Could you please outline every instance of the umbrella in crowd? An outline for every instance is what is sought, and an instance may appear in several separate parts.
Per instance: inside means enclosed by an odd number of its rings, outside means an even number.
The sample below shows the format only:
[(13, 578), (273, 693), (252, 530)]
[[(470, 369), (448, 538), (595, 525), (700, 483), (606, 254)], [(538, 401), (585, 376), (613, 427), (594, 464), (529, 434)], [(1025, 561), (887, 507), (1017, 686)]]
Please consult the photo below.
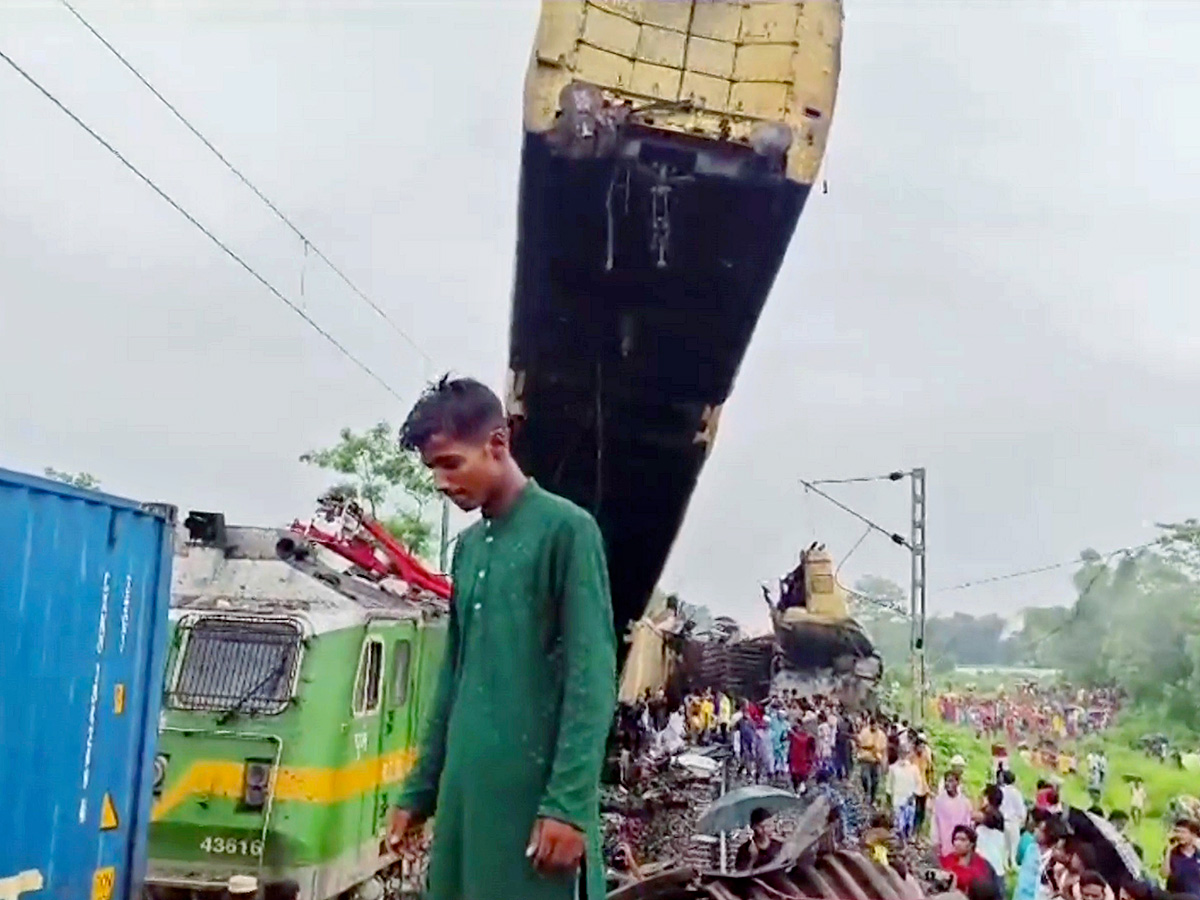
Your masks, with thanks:
[(730, 791), (714, 802), (701, 817), (697, 824), (697, 830), (710, 834), (733, 831), (749, 826), (751, 813), (756, 809), (761, 808), (772, 814), (806, 805), (805, 800), (790, 791), (762, 785), (750, 785)]
[(1142, 863), (1132, 846), (1107, 819), (1084, 810), (1073, 807), (1068, 810), (1068, 821), (1075, 833), (1092, 845), (1096, 852), (1098, 872), (1111, 884), (1120, 884), (1127, 873), (1135, 878), (1141, 878)]

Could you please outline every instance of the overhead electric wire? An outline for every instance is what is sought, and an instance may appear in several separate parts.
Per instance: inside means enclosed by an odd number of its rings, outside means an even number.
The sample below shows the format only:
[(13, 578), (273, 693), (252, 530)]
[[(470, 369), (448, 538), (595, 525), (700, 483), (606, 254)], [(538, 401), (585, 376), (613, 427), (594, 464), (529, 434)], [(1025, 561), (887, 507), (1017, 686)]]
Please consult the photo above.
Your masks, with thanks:
[(835, 479), (825, 479), (813, 480), (808, 484), (819, 485), (842, 484), (868, 483), (884, 481), (899, 481), (911, 474), (908, 472), (896, 471), (884, 475), (855, 477)]
[(292, 221), (276, 204), (243, 173), (173, 104), (160, 92), (67, 0), (59, 0), (78, 21), (109, 51), (199, 140), (295, 234), (320, 259), (362, 300), (366, 303), (432, 367), (434, 361), (403, 328), (398, 325), (377, 303), (362, 290), (310, 239)]
[(0, 57), (24, 79), (87, 133), (172, 207), (295, 313), (358, 367), (398, 400), (405, 399), (385, 380), (369, 366), (352, 353), (347, 348), (280, 291), (255, 269), (124, 156), (111, 144), (85, 122), (1, 49)]
[[(1039, 637), (1033, 646), (1036, 648), (1074, 623), (1079, 617), (1078, 603), (1089, 595), (1101, 577), (1108, 572), (1108, 565), (1116, 557), (1123, 554), (1135, 553), (1157, 545), (1159, 541), (1153, 541), (1116, 549), (1098, 557), (1105, 564), (1095, 572), (1081, 590), (1070, 615), (1062, 622)], [(1063, 568), (1070, 565), (1094, 561), (1078, 557), (1072, 560), (1032, 569), (1023, 570), (1005, 575), (966, 583), (942, 591), (976, 586), (1012, 578)], [(893, 612), (901, 617), (908, 618), (910, 614), (898, 606), (880, 598), (847, 588), (847, 592), (852, 596)]]
[(1080, 613), (1080, 603), (1090, 592), (1101, 576), (1108, 573), (1108, 565), (1114, 557), (1120, 554), (1126, 554), (1145, 549), (1158, 543), (1158, 540), (1141, 545), (1117, 549), (1103, 556), (1103, 564), (1087, 583), (1079, 594), (1072, 609), (1071, 614), (1058, 625), (1048, 631), (1034, 643), (1032, 649), (1036, 651), (1049, 639), (1060, 633), (1079, 619)]
[[(1088, 580), (1079, 593), (1069, 615), (1060, 623), (1039, 637), (1030, 648), (1036, 651), (1047, 641), (1056, 636), (1078, 621), (1081, 613), (1079, 603), (1087, 597), (1103, 575), (1109, 572), (1108, 566), (1115, 557), (1124, 554), (1136, 553), (1158, 545), (1159, 541), (1155, 540), (1136, 545), (1119, 548), (1097, 556), (1104, 563)], [(941, 591), (955, 590), (978, 586), (1008, 579), (1050, 571), (1081, 563), (1094, 562), (1096, 558), (1088, 559), (1077, 557), (1071, 560), (964, 583)], [(901, 618), (908, 619), (910, 614), (898, 605), (881, 598), (868, 595), (853, 589), (845, 588), (850, 596), (891, 612)]]
[(911, 550), (911, 545), (908, 539), (897, 533), (890, 532), (884, 528), (836, 499), (818, 488), (814, 482), (800, 479), (805, 488), (812, 491), (860, 521), (869, 528), (887, 536), (892, 542)]
[(896, 615), (905, 619), (911, 618), (909, 611), (905, 610), (898, 604), (890, 602), (882, 598), (869, 595), (850, 588), (844, 588), (851, 597), (859, 599), (891, 612)]
[(842, 567), (872, 532), (872, 528), (868, 526), (859, 538), (847, 553), (843, 556), (834, 572), (835, 581)]
[[(1000, 575), (973, 580), (931, 591), (931, 595), (964, 590), (980, 586), (1027, 576), (1053, 571), (1087, 562), (1083, 557), (1079, 556), (1072, 559), (1037, 567), (1020, 570)], [(1156, 545), (1159, 541), (1151, 541), (1141, 544), (1120, 548), (1101, 555), (1102, 558), (1109, 559), (1117, 554), (1138, 552)]]

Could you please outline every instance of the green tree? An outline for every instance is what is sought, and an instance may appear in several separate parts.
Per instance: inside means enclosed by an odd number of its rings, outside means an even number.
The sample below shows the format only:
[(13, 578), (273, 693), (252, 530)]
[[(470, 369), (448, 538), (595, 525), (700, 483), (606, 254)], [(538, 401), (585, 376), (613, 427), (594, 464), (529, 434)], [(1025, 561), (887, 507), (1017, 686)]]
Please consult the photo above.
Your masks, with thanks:
[(403, 544), (419, 555), (431, 558), (434, 552), (434, 540), (437, 530), (430, 520), (412, 512), (385, 516), (379, 520), (382, 525)]
[(928, 618), (926, 625), (926, 640), (928, 653), (931, 658), (944, 659), (952, 665), (973, 665), (984, 666), (1005, 664), (1009, 662), (1006, 642), (1003, 637), (1006, 627), (1006, 621), (997, 615), (977, 616), (957, 612), (952, 615)]
[(399, 540), (420, 556), (430, 557), (434, 550), (435, 521), (439, 506), (439, 494), (430, 473), (416, 453), (400, 448), (394, 429), (383, 421), (360, 433), (346, 427), (340, 431), (338, 442), (331, 447), (307, 452), (300, 456), (300, 461), (345, 476), (331, 487), (331, 491), (360, 503)]
[[(1021, 656), (1021, 642), (1008, 634), (1008, 623), (998, 615), (976, 616), (959, 612), (949, 616), (928, 617), (925, 627), (926, 659), (930, 669), (948, 671), (959, 665), (1001, 665), (1011, 663)], [(868, 574), (856, 581), (852, 594), (853, 608), (856, 616), (868, 631), (886, 665), (898, 671), (907, 668), (911, 635), (907, 591), (889, 579)]]
[(887, 605), (899, 611), (908, 609), (908, 592), (898, 584), (890, 579), (875, 575), (867, 575), (861, 577), (854, 583), (853, 592), (860, 600), (869, 603), (877, 601), (876, 605)]
[(43, 472), (46, 477), (75, 487), (87, 489), (97, 489), (100, 485), (100, 481), (94, 476), (85, 472), (74, 473), (58, 470), (51, 467), (46, 467)]
[(1107, 558), (1086, 550), (1074, 578), (1078, 598), (1070, 608), (1028, 611), (1020, 638), (1027, 660), (1061, 669), (1068, 680), (1085, 685), (1115, 684), (1125, 689), (1137, 709), (1167, 724), (1193, 728), (1200, 727), (1200, 584), (1200, 551), (1195, 520), (1162, 527), (1162, 537), (1154, 547)]
[(1011, 638), (1013, 662), (1022, 664), (1052, 668), (1058, 668), (1058, 661), (1054, 653), (1055, 639), (1059, 632), (1063, 630), (1071, 614), (1070, 608), (1065, 606), (1029, 608), (1022, 611), (1023, 624), (1021, 630)]
[(1167, 523), (1157, 525), (1164, 534), (1160, 535), (1158, 553), (1165, 559), (1194, 580), (1200, 580), (1200, 520), (1193, 518), (1177, 523)]

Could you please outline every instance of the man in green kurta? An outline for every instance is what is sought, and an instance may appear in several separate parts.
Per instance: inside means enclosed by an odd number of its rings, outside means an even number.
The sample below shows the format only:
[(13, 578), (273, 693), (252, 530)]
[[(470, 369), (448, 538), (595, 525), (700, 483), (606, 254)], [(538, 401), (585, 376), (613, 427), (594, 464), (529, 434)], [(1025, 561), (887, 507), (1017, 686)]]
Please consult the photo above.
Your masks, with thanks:
[(599, 777), (615, 702), (615, 641), (604, 548), (598, 526), (587, 512), (527, 479), (510, 454), (508, 427), (498, 397), (477, 381), (444, 379), (421, 396), (401, 431), (401, 443), (420, 452), (439, 489), (463, 510), (481, 509), (482, 518), (459, 536), (452, 566), (453, 586), (448, 640), (433, 706), (415, 768), (397, 796), (388, 838), (399, 849), (417, 825), (436, 814), (429, 870), (428, 900), (601, 900), (606, 892), (599, 821)]

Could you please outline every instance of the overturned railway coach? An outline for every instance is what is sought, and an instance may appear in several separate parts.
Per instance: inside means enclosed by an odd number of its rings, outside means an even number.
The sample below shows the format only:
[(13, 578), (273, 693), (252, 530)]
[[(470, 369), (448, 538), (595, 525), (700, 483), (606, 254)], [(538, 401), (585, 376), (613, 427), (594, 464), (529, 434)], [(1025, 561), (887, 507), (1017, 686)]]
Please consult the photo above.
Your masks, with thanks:
[(413, 765), (419, 731), (427, 717), (446, 637), (446, 606), (440, 599), (401, 597), (338, 566), (318, 548), (287, 530), (225, 527), (221, 516), (192, 514), (188, 521), (190, 536), (178, 546), (175, 566), (163, 721), (155, 766), (147, 891), (152, 898), (190, 897), (223, 890), (234, 876), (254, 877), (267, 896), (322, 900), (358, 886), (394, 887), (405, 873), (382, 845), (390, 793)]
[(832, 118), (840, 63), (841, 1), (727, 2), (720, 0), (545, 0), (526, 83), (516, 270), (512, 305), (508, 407), (514, 423), (514, 450), (528, 473), (595, 514), (607, 542), (617, 633), (641, 616), (680, 525), (741, 362), (821, 163)]

